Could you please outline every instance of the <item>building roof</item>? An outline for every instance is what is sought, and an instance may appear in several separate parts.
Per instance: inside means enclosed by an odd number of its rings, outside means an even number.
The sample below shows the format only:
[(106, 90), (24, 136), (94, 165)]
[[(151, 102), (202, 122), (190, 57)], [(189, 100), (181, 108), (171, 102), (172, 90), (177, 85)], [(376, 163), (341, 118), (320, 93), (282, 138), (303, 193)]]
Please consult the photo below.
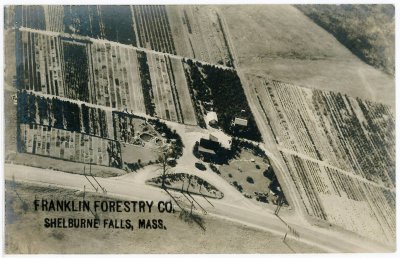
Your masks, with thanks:
[(216, 154), (214, 150), (208, 149), (201, 146), (199, 146), (198, 149), (199, 153), (200, 152), (206, 153), (214, 155)]
[(231, 137), (227, 135), (223, 132), (219, 130), (213, 130), (210, 134), (209, 139), (213, 141), (218, 141), (222, 147), (227, 148), (225, 149), (230, 149), (231, 147), (231, 145), (232, 137)]
[(219, 142), (218, 138), (214, 135), (212, 134), (210, 134), (209, 137), (210, 140), (215, 142)]
[(248, 121), (245, 119), (240, 118), (236, 117), (235, 116), (234, 124), (237, 125), (246, 126), (248, 125)]
[(218, 117), (216, 113), (217, 112), (212, 111), (210, 112), (208, 112), (206, 116), (206, 122), (209, 123), (213, 121), (216, 122), (218, 122)]
[(215, 141), (203, 138), (201, 138), (200, 141), (200, 146), (208, 149), (215, 150), (219, 149), (220, 147), (220, 143)]

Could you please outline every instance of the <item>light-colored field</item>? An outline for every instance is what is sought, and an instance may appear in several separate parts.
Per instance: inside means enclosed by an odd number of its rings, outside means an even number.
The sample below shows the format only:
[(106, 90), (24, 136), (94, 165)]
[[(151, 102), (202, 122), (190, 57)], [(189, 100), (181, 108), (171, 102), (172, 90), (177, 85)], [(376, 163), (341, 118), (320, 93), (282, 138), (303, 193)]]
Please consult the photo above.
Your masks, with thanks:
[(349, 94), (351, 96), (380, 101), (390, 105), (394, 108), (394, 78), (362, 62), (331, 35), (315, 24), (298, 10), (290, 5), (246, 6), (227, 6), (219, 7), (219, 11), (223, 17), (229, 30), (230, 40), (236, 51), (235, 57), (243, 72), (268, 76), (273, 79), (319, 89), (328, 90)]
[(232, 64), (229, 50), (224, 38), (224, 31), (220, 23), (218, 14), (213, 7), (204, 5), (192, 6), (186, 5), (184, 6), (167, 6), (167, 12), (169, 17), (172, 34), (175, 42), (176, 42), (177, 55), (193, 58), (214, 64), (217, 64), (229, 66)]
[(175, 86), (177, 93), (178, 98), (178, 102), (181, 108), (183, 123), (190, 125), (197, 125), (197, 121), (188, 87), (187, 81), (186, 80), (182, 62), (179, 58), (170, 58), (169, 60), (171, 64), (173, 75), (175, 82)]
[(174, 121), (179, 121), (179, 117), (177, 113), (179, 112), (176, 108), (174, 95), (171, 86), (171, 82), (168, 73), (166, 60), (164, 55), (159, 55), (151, 54), (147, 56), (150, 73), (152, 85), (152, 90), (154, 95), (154, 99), (156, 111), (157, 116), (163, 119)]
[(91, 174), (97, 177), (113, 177), (122, 175), (126, 174), (126, 171), (120, 169), (92, 164), (93, 165), (79, 163), (65, 160), (56, 159), (49, 157), (30, 154), (24, 153), (17, 153), (11, 161), (14, 164), (18, 164), (43, 169), (50, 169), (58, 171), (62, 171), (67, 173), (78, 174), (88, 174), (91, 169)]
[(185, 57), (193, 57), (194, 53), (189, 41), (188, 37), (183, 36), (187, 32), (187, 28), (185, 23), (184, 25), (183, 7), (179, 5), (175, 6), (171, 5), (166, 6), (166, 11), (171, 28), (171, 32), (173, 36), (174, 40), (175, 47), (178, 54)]
[(140, 163), (144, 165), (151, 161), (151, 162), (155, 162), (157, 159), (159, 155), (160, 154), (153, 149), (135, 145), (127, 144), (121, 144), (121, 149), (122, 159), (124, 163), (138, 163), (140, 159)]
[(127, 46), (117, 45), (112, 45), (106, 42), (96, 42), (91, 45), (91, 59), (93, 63), (93, 86), (90, 88), (93, 93), (93, 98), (92, 102), (96, 103), (100, 105), (109, 106), (121, 110), (126, 109), (141, 114), (145, 114), (145, 110), (141, 85), (139, 75), (137, 59), (135, 50)]
[(152, 91), (154, 95), (154, 99), (156, 114), (157, 117), (174, 122), (183, 123), (193, 125), (197, 125), (197, 123), (194, 112), (194, 108), (189, 93), (188, 85), (186, 80), (185, 73), (181, 59), (160, 54), (148, 53), (147, 56), (152, 86)]
[[(122, 219), (130, 218), (134, 221), (140, 218), (145, 219), (162, 218), (168, 230), (137, 230), (133, 231), (114, 229), (47, 229), (42, 226), (44, 217), (65, 217), (65, 213), (59, 212), (34, 212), (31, 204), (36, 196), (49, 199), (82, 200), (82, 192), (52, 187), (45, 188), (33, 185), (16, 183), (15, 192), (11, 182), (7, 181), (5, 189), (6, 207), (5, 234), (5, 253), (10, 254), (22, 254), (53, 253), (65, 254), (82, 253), (86, 254), (103, 253), (118, 253), (122, 254), (137, 253), (265, 253), (322, 252), (317, 248), (304, 244), (292, 239), (287, 239), (286, 243), (282, 242), (282, 237), (268, 232), (254, 229), (244, 225), (208, 216), (200, 216), (200, 222), (205, 229), (205, 232), (193, 221), (186, 222), (179, 218), (179, 213), (171, 214), (161, 214), (157, 212), (147, 213), (134, 213), (127, 215), (123, 213), (99, 213), (99, 218)], [(82, 212), (68, 213), (68, 217), (77, 218), (93, 218), (92, 213)], [(112, 200), (109, 198), (87, 193), (85, 197), (89, 201), (100, 200)], [(26, 213), (23, 209), (23, 201), (29, 205)]]

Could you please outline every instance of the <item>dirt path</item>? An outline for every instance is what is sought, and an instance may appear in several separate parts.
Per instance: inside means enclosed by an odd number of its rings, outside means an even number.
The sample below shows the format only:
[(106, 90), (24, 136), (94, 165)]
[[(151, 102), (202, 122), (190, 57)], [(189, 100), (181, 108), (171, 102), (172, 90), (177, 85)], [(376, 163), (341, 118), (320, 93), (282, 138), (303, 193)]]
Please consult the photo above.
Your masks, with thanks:
[(286, 198), (288, 199), (289, 203), (294, 209), (297, 212), (299, 220), (306, 224), (305, 216), (307, 216), (304, 206), (298, 194), (294, 189), (296, 189), (288, 173), (285, 172), (282, 159), (278, 158), (280, 155), (273, 137), (269, 132), (265, 119), (260, 112), (261, 108), (257, 102), (257, 96), (253, 88), (246, 79), (245, 73), (241, 70), (234, 45), (232, 42), (229, 30), (223, 15), (221, 13), (220, 17), (224, 27), (228, 44), (232, 54), (234, 66), (241, 81), (245, 94), (254, 117), (263, 139), (264, 145), (260, 145), (266, 151), (269, 158), (275, 171), (281, 186), (285, 193)]

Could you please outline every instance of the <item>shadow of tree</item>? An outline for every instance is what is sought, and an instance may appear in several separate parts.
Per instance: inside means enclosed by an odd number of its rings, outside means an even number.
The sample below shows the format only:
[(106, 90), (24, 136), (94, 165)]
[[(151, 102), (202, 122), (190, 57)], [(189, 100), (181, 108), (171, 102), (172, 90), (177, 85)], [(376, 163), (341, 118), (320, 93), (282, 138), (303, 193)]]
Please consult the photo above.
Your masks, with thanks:
[(200, 216), (185, 209), (182, 209), (180, 213), (179, 218), (185, 222), (189, 223), (190, 224), (195, 223), (204, 231), (206, 231), (206, 227), (205, 227), (203, 218)]
[(177, 199), (165, 188), (163, 190), (171, 197), (180, 209), (181, 210), (180, 213), (179, 218), (185, 222), (189, 223), (190, 224), (195, 223), (204, 231), (206, 231), (206, 228), (204, 224), (205, 224), (203, 218), (200, 216), (189, 211), (184, 208), (183, 205), (180, 205)]

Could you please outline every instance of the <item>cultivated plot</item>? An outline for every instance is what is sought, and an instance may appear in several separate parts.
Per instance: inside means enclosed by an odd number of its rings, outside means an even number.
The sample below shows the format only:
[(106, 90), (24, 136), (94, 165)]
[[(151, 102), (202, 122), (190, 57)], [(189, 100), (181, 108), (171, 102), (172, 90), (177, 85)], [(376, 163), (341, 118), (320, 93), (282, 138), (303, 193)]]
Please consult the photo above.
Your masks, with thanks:
[(270, 131), (273, 136), (285, 165), (309, 214), (314, 217), (334, 223), (359, 234), (387, 243), (393, 243), (395, 234), (395, 167), (394, 144), (394, 119), (389, 107), (381, 104), (355, 99), (339, 93), (327, 92), (303, 88), (288, 84), (259, 77), (251, 77), (257, 98)]

